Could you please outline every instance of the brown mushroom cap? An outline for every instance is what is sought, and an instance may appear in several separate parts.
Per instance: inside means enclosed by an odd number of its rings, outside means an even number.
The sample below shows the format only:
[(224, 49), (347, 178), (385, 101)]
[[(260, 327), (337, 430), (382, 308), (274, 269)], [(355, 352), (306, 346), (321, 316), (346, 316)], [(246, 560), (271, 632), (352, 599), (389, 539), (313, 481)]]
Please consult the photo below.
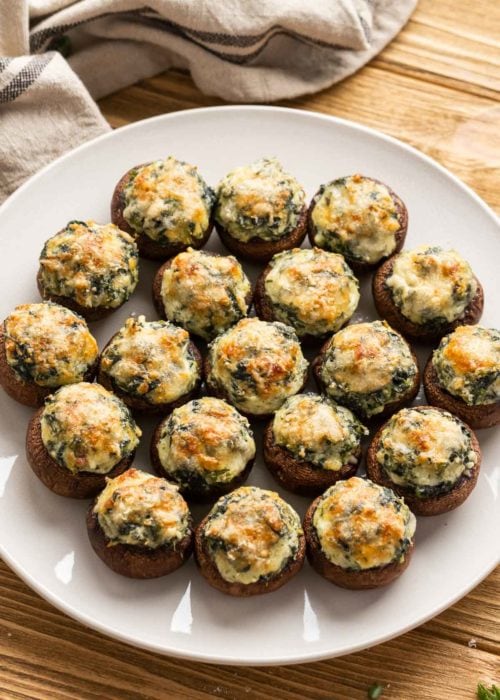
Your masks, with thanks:
[(203, 533), (208, 517), (206, 515), (195, 530), (195, 560), (201, 573), (210, 585), (222, 592), (236, 597), (247, 597), (271, 592), (276, 590), (285, 584), (298, 573), (304, 564), (306, 547), (304, 534), (299, 536), (299, 549), (294, 556), (277, 574), (265, 581), (258, 581), (247, 584), (226, 581), (219, 572), (208, 551)]
[(124, 190), (133, 177), (136, 170), (152, 164), (150, 162), (137, 165), (127, 171), (121, 178), (117, 184), (113, 193), (111, 203), (111, 221), (122, 230), (127, 232), (133, 236), (137, 244), (141, 256), (153, 260), (164, 260), (190, 247), (197, 249), (203, 247), (208, 240), (212, 231), (214, 225), (213, 212), (210, 218), (209, 223), (206, 231), (202, 238), (193, 241), (189, 243), (173, 243), (161, 244), (154, 240), (144, 233), (137, 233), (124, 218), (125, 201)]
[[(366, 468), (368, 477), (376, 483), (390, 488), (403, 498), (411, 511), (417, 515), (428, 516), (438, 515), (455, 509), (465, 501), (475, 487), (480, 469), (481, 459), (481, 453), (478, 440), (471, 429), (471, 447), (477, 456), (477, 461), (469, 476), (462, 475), (451, 489), (447, 492), (436, 496), (426, 497), (418, 497), (412, 488), (400, 485), (393, 482), (380, 465), (376, 457), (380, 442), (382, 432), (388, 423), (385, 423), (376, 433), (368, 449), (366, 459)], [(413, 409), (418, 410), (429, 408), (429, 406), (418, 406)]]
[(312, 502), (305, 515), (303, 524), (307, 545), (307, 558), (312, 567), (322, 576), (335, 585), (349, 589), (372, 589), (389, 584), (401, 575), (409, 565), (414, 547), (413, 542), (406, 552), (402, 561), (395, 561), (384, 566), (358, 570), (346, 569), (329, 561), (322, 550), (313, 522), (314, 513), (320, 501), (321, 495)]
[[(159, 268), (154, 277), (152, 288), (152, 297), (155, 308), (160, 318), (167, 319), (163, 302), (161, 290), (162, 290), (163, 276), (166, 270), (170, 268), (172, 264), (173, 258), (170, 258)], [(247, 306), (247, 311), (249, 311), (253, 297), (252, 289), (251, 288), (245, 298)], [(205, 254), (212, 257), (221, 257), (220, 254), (208, 251), (204, 251)], [(190, 331), (191, 335), (198, 335)], [(206, 342), (206, 339), (200, 338), (205, 342)]]
[[(24, 405), (36, 408), (42, 406), (46, 398), (57, 390), (60, 386), (49, 387), (38, 385), (36, 382), (19, 379), (7, 360), (5, 342), (5, 331), (4, 324), (0, 323), (0, 384), (9, 396)], [(98, 363), (98, 358), (88, 370), (80, 381), (92, 382), (96, 374)]]
[[(389, 187), (384, 183), (379, 180), (365, 176), (361, 176), (366, 180), (385, 186), (394, 202), (400, 226), (395, 233), (395, 247), (391, 255), (393, 255), (401, 250), (404, 244), (407, 233), (409, 216), (407, 208), (399, 196)], [(368, 272), (375, 269), (379, 264), (387, 258), (387, 255), (374, 263), (363, 262), (348, 255), (344, 254), (345, 259), (354, 272), (361, 273)], [(320, 194), (321, 190), (318, 190), (313, 197), (308, 209), (307, 220), (308, 236), (312, 246), (320, 247), (314, 240), (316, 230), (312, 218), (313, 211), (316, 204), (316, 200)]]
[(106, 484), (106, 477), (112, 478), (127, 470), (132, 464), (135, 454), (135, 450), (129, 455), (121, 460), (108, 472), (104, 474), (99, 473), (82, 471), (74, 473), (57, 463), (48, 452), (43, 442), (41, 432), (41, 419), (44, 408), (42, 406), (32, 417), (28, 425), (26, 437), (26, 453), (29, 464), (36, 475), (50, 490), (59, 495), (72, 498), (83, 499), (93, 497), (103, 489)]
[(492, 427), (500, 422), (500, 402), (485, 404), (469, 405), (459, 397), (454, 396), (441, 386), (435, 369), (433, 363), (433, 358), (431, 354), (424, 370), (423, 377), (423, 383), (426, 397), (430, 404), (446, 410), (456, 415), (473, 429), (480, 429)]
[[(206, 482), (202, 483), (202, 477), (200, 477), (200, 488), (196, 483), (191, 486), (184, 487), (179, 484), (179, 491), (186, 499), (199, 503), (204, 503), (216, 500), (220, 497), (228, 493), (245, 482), (249, 475), (255, 460), (255, 456), (247, 462), (244, 469), (231, 480), (227, 482), (210, 483)], [(177, 483), (175, 479), (175, 475), (168, 472), (164, 469), (159, 455), (158, 446), (160, 441), (162, 429), (167, 417), (160, 422), (156, 427), (152, 436), (150, 451), (151, 462), (157, 475), (168, 480), (173, 483)]]
[(275, 254), (295, 247), (299, 247), (306, 236), (307, 210), (305, 204), (298, 218), (297, 226), (287, 234), (275, 241), (265, 241), (257, 237), (252, 238), (248, 241), (241, 241), (232, 236), (219, 222), (215, 221), (215, 227), (223, 243), (228, 250), (240, 258), (253, 262), (268, 262)]
[(394, 301), (391, 293), (386, 284), (386, 280), (392, 273), (396, 256), (392, 256), (379, 267), (373, 276), (372, 287), (374, 300), (377, 311), (382, 318), (386, 319), (389, 324), (404, 335), (414, 339), (424, 341), (437, 339), (449, 333), (457, 327), (463, 325), (472, 325), (478, 322), (482, 315), (484, 304), (484, 294), (482, 286), (476, 276), (477, 291), (461, 315), (453, 321), (444, 325), (438, 330), (431, 328), (425, 324), (416, 324), (405, 317), (400, 311)]
[[(354, 476), (360, 464), (345, 464), (338, 470), (331, 470), (323, 469), (307, 461), (298, 459), (293, 453), (275, 442), (273, 430), (273, 421), (270, 421), (266, 427), (263, 439), (263, 450), (264, 462), (279, 484), (291, 492), (306, 496), (317, 496), (339, 480)], [(353, 455), (359, 458), (361, 454), (361, 446)]]
[(182, 540), (173, 546), (165, 545), (153, 549), (136, 545), (117, 543), (111, 543), (100, 526), (97, 514), (94, 511), (95, 501), (90, 504), (86, 519), (88, 536), (92, 547), (99, 558), (113, 571), (124, 576), (137, 579), (149, 579), (164, 576), (178, 569), (190, 556), (193, 548), (193, 534), (191, 520), (187, 533)]
[(99, 359), (98, 367), (97, 380), (103, 387), (112, 392), (131, 408), (144, 413), (156, 413), (169, 412), (178, 407), (197, 397), (202, 381), (202, 377), (203, 363), (201, 354), (195, 344), (190, 340), (189, 346), (199, 370), (199, 377), (195, 385), (191, 391), (172, 402), (154, 404), (144, 399), (132, 395), (120, 388), (112, 378), (102, 370), (101, 365), (102, 356), (107, 347), (109, 346), (120, 331), (113, 335), (104, 348)]
[[(417, 370), (412, 383), (408, 390), (398, 398), (390, 402), (386, 403), (384, 409), (380, 412), (369, 417), (363, 412), (358, 409), (350, 409), (365, 421), (376, 420), (390, 416), (401, 408), (413, 401), (417, 395), (420, 387), (420, 372), (417, 358), (411, 346), (410, 350)], [(330, 340), (328, 340), (322, 347), (318, 355), (311, 363), (311, 369), (319, 391), (328, 395), (325, 384), (321, 376), (321, 369), (326, 359), (326, 355)], [(337, 402), (344, 406), (341, 399), (336, 399)]]

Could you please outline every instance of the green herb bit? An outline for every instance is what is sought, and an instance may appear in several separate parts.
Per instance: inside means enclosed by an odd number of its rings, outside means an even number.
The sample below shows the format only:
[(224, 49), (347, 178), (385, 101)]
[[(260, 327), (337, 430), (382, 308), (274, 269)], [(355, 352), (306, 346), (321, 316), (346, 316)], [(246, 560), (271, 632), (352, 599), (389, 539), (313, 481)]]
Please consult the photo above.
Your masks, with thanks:
[(492, 685), (490, 689), (486, 688), (482, 683), (479, 683), (477, 687), (477, 696), (478, 700), (500, 700), (500, 689), (497, 685)]
[(367, 693), (367, 697), (371, 700), (376, 700), (381, 697), (384, 691), (385, 686), (379, 683), (373, 683), (369, 688)]

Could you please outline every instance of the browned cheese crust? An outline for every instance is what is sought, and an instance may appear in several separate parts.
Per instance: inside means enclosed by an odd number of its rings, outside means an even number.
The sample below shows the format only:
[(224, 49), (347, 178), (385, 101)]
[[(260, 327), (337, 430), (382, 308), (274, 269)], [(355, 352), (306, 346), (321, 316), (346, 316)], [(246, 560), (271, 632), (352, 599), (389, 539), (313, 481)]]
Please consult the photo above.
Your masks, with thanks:
[[(171, 267), (173, 258), (170, 258), (159, 268), (153, 279), (152, 292), (152, 297), (155, 308), (161, 319), (167, 319), (161, 293), (164, 272)], [(251, 289), (245, 298), (249, 311), (252, 301), (253, 294)], [(217, 253), (205, 251), (206, 254), (215, 257), (222, 257)]]
[(306, 235), (307, 213), (306, 207), (304, 206), (299, 217), (297, 225), (292, 231), (275, 241), (264, 241), (256, 237), (244, 242), (233, 237), (222, 225), (215, 221), (215, 227), (223, 243), (227, 249), (238, 257), (253, 262), (268, 262), (277, 253), (300, 246)]
[(364, 570), (353, 570), (345, 569), (329, 561), (323, 552), (313, 524), (313, 516), (321, 496), (314, 500), (306, 512), (303, 525), (307, 544), (307, 559), (316, 572), (332, 583), (343, 588), (360, 590), (377, 588), (389, 584), (401, 575), (409, 565), (414, 547), (413, 542), (406, 552), (402, 562), (393, 562), (387, 565)]
[(37, 275), (37, 285), (40, 295), (44, 300), (59, 304), (79, 314), (88, 321), (96, 321), (106, 317), (119, 307), (112, 308), (110, 307), (99, 306), (90, 308), (82, 306), (73, 299), (69, 297), (51, 294), (47, 292), (43, 284), (41, 272), (40, 270)]
[[(400, 226), (395, 235), (396, 247), (391, 255), (398, 253), (403, 247), (407, 233), (409, 216), (407, 208), (399, 196), (389, 187), (379, 180), (372, 178), (361, 176), (365, 179), (382, 185), (387, 188), (392, 198), (395, 205)], [(375, 263), (362, 262), (344, 254), (346, 261), (354, 272), (361, 273), (369, 272), (377, 268), (380, 263), (385, 260), (387, 256), (383, 258)], [(314, 196), (308, 208), (307, 219), (308, 236), (312, 246), (318, 247), (314, 241), (314, 237), (316, 232), (312, 219), (312, 214), (315, 204), (316, 197), (321, 193), (319, 189)]]
[(135, 449), (129, 456), (124, 458), (106, 474), (98, 474), (84, 471), (74, 474), (64, 467), (58, 464), (51, 456), (43, 443), (41, 432), (41, 417), (43, 410), (43, 406), (33, 416), (28, 425), (26, 436), (26, 453), (28, 462), (33, 471), (46, 487), (58, 495), (72, 498), (83, 499), (92, 497), (99, 493), (106, 485), (106, 477), (113, 478), (125, 471), (131, 466), (135, 455)]
[[(306, 496), (316, 496), (322, 493), (329, 487), (340, 480), (349, 478), (355, 474), (360, 464), (345, 464), (338, 470), (330, 470), (322, 469), (307, 461), (298, 459), (288, 450), (276, 444), (273, 433), (273, 421), (266, 426), (263, 439), (263, 451), (264, 461), (269, 470), (281, 486), (294, 493)], [(361, 454), (361, 448), (353, 455), (359, 458)]]
[[(5, 343), (5, 335), (4, 324), (0, 323), (0, 384), (9, 396), (24, 405), (36, 408), (43, 405), (44, 401), (48, 396), (56, 391), (60, 387), (47, 387), (41, 386), (32, 381), (29, 382), (19, 379), (7, 361)], [(92, 382), (95, 376), (97, 369), (98, 361), (96, 361), (84, 376), (82, 381)]]
[(153, 260), (163, 260), (173, 256), (189, 247), (198, 249), (203, 247), (208, 240), (214, 225), (213, 215), (211, 216), (207, 230), (202, 238), (187, 244), (180, 243), (160, 244), (143, 233), (138, 234), (129, 224), (123, 216), (123, 212), (125, 208), (124, 190), (131, 179), (133, 174), (137, 169), (150, 165), (150, 162), (137, 165), (127, 171), (118, 182), (113, 193), (111, 204), (111, 221), (121, 229), (133, 236), (137, 244), (141, 256)]
[(236, 582), (228, 582), (221, 576), (205, 545), (203, 532), (208, 516), (206, 516), (200, 523), (195, 531), (195, 561), (201, 573), (211, 586), (224, 593), (238, 597), (247, 597), (271, 592), (280, 588), (296, 575), (301, 569), (305, 561), (306, 543), (304, 535), (299, 536), (299, 548), (293, 559), (277, 574), (272, 578), (263, 582), (258, 581), (248, 584), (243, 584)]
[[(201, 353), (191, 340), (190, 343), (190, 348), (198, 366), (200, 371), (200, 376), (192, 390), (188, 393), (180, 397), (175, 401), (167, 403), (152, 404), (146, 400), (131, 395), (121, 389), (108, 374), (102, 371), (100, 359), (98, 365), (97, 380), (102, 386), (116, 395), (127, 405), (132, 409), (146, 413), (162, 413), (169, 412), (178, 407), (197, 397), (202, 381), (202, 375), (203, 363)], [(109, 346), (119, 332), (119, 330), (108, 342), (102, 352)]]
[[(205, 503), (214, 501), (238, 487), (246, 481), (255, 461), (254, 457), (248, 461), (243, 471), (230, 481), (225, 483), (208, 485), (203, 489), (179, 487), (179, 492), (188, 500), (200, 503)], [(153, 468), (158, 476), (168, 480), (173, 483), (176, 483), (174, 477), (165, 471), (160, 460), (158, 449), (162, 428), (166, 418), (158, 424), (153, 433), (150, 448), (150, 457)]]
[[(377, 461), (376, 456), (380, 443), (381, 434), (385, 424), (376, 433), (367, 451), (366, 460), (366, 468), (368, 477), (376, 483), (390, 488), (400, 496), (404, 497), (405, 502), (414, 514), (424, 516), (438, 515), (452, 510), (461, 505), (469, 496), (476, 484), (480, 469), (481, 459), (481, 452), (476, 435), (471, 430), (471, 448), (476, 454), (478, 458), (470, 476), (462, 475), (450, 491), (434, 497), (420, 498), (415, 495), (412, 489), (395, 483), (388, 476)], [(430, 408), (427, 406), (417, 406), (415, 410)]]
[[(232, 401), (228, 393), (219, 387), (207, 383), (206, 386), (207, 395), (222, 399), (231, 405), (233, 405)], [(239, 413), (250, 420), (265, 421), (271, 419), (274, 413), (262, 414), (255, 414), (243, 411), (239, 408), (237, 408)], [(208, 354), (204, 359), (203, 364), (205, 378), (208, 377), (211, 365)], [(308, 372), (306, 372), (306, 376), (302, 385), (296, 393), (300, 393), (304, 388), (308, 379)]]
[[(382, 411), (370, 417), (359, 411), (352, 411), (356, 414), (362, 417), (364, 421), (370, 421), (388, 417), (414, 400), (418, 393), (420, 386), (420, 381), (421, 377), (417, 358), (412, 348), (410, 348), (411, 353), (417, 369), (412, 385), (406, 393), (396, 400), (387, 403)], [(327, 341), (322, 347), (318, 355), (311, 363), (312, 372), (319, 391), (326, 394), (326, 387), (321, 377), (321, 369), (325, 359), (327, 349), (330, 341)], [(339, 400), (338, 403), (343, 403)]]
[(93, 511), (95, 501), (91, 503), (87, 515), (87, 532), (92, 547), (99, 558), (113, 571), (126, 577), (138, 579), (148, 579), (157, 578), (171, 573), (180, 567), (191, 555), (193, 547), (193, 533), (191, 523), (187, 535), (174, 547), (162, 546), (154, 549), (138, 546), (118, 543), (111, 544), (100, 526), (97, 515)]
[[(267, 265), (261, 273), (256, 281), (253, 300), (256, 314), (260, 319), (267, 321), (280, 321), (275, 315), (272, 303), (266, 293), (265, 286), (265, 282), (268, 275), (272, 269), (271, 265)], [(310, 334), (306, 334), (299, 337), (300, 342), (307, 346), (316, 345), (324, 341), (327, 337), (331, 336), (331, 331), (322, 335), (318, 336)], [(348, 318), (342, 326), (343, 329), (349, 322)]]
[(424, 370), (423, 379), (423, 383), (426, 397), (430, 404), (446, 410), (456, 415), (474, 429), (480, 429), (492, 427), (500, 422), (500, 402), (488, 404), (469, 405), (459, 397), (454, 396), (441, 387), (436, 371), (434, 367), (431, 354)]
[(382, 318), (386, 319), (389, 324), (404, 335), (417, 340), (424, 341), (435, 340), (449, 333), (459, 326), (476, 324), (481, 317), (484, 305), (484, 294), (482, 286), (476, 276), (477, 292), (459, 318), (452, 322), (443, 326), (437, 331), (424, 324), (415, 324), (402, 314), (394, 302), (390, 291), (386, 284), (386, 280), (391, 275), (396, 257), (392, 256), (379, 267), (373, 276), (372, 287), (374, 300), (377, 311)]

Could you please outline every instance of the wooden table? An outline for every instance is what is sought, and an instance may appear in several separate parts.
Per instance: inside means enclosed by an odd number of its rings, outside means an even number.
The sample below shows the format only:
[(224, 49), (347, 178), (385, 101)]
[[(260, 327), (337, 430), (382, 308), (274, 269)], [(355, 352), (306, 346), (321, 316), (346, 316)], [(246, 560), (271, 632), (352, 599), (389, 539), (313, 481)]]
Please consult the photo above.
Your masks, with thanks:
[[(215, 696), (227, 699), (254, 698), (353, 700), (367, 698), (367, 689), (375, 680), (388, 685), (382, 700), (473, 700), (478, 680), (500, 684), (500, 572), (494, 573), (463, 600), (433, 620), (402, 637), (363, 652), (332, 660), (289, 667), (256, 668), (210, 666), (167, 658), (118, 643), (79, 625), (39, 598), (4, 565), (0, 563), (0, 699), (23, 698), (49, 700), (98, 698), (126, 700), (184, 698), (194, 700)], [(406, 28), (388, 48), (355, 76), (321, 93), (281, 104), (327, 113), (359, 121), (397, 137), (426, 152), (458, 175), (500, 213), (500, 2), (496, 0), (423, 0)], [(147, 117), (186, 108), (220, 104), (220, 100), (200, 94), (188, 76), (173, 71), (135, 85), (101, 101), (101, 109), (114, 127)]]

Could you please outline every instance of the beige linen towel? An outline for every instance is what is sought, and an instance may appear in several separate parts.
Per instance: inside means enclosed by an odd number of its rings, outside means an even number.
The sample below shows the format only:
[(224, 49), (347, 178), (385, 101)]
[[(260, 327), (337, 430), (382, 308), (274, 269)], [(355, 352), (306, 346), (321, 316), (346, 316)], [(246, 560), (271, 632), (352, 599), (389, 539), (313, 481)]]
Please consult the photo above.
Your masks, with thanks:
[[(132, 83), (173, 66), (188, 69), (201, 91), (234, 102), (267, 102), (321, 90), (351, 74), (382, 49), (403, 26), (418, 0), (143, 0), (0, 0), (0, 115), (0, 200), (19, 185), (22, 180), (55, 156), (109, 128), (92, 101)], [(67, 63), (55, 50), (67, 55)]]

